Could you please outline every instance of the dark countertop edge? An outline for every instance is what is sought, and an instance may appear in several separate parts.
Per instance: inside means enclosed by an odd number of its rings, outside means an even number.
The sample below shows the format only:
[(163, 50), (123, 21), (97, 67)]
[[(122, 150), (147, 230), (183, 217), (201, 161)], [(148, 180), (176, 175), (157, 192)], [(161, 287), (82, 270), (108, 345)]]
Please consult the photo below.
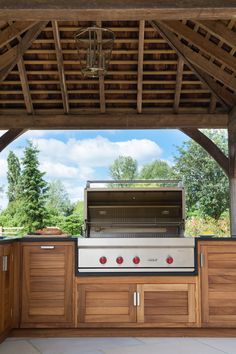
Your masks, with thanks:
[[(0, 240), (0, 244), (16, 242), (18, 241), (21, 242), (65, 242), (65, 241), (69, 242), (73, 242), (77, 243), (80, 237), (52, 237), (45, 237), (41, 236), (43, 237), (24, 237), (8, 238)], [(228, 241), (226, 242), (232, 241), (236, 241), (236, 237), (221, 237), (202, 236), (198, 237), (195, 237), (196, 242), (205, 241)]]
[(20, 242), (66, 242), (64, 241), (71, 242), (76, 242), (77, 244), (77, 237), (60, 237), (62, 238), (56, 237), (18, 237), (15, 238), (9, 238), (0, 240), (0, 244), (5, 243), (10, 243), (19, 241)]

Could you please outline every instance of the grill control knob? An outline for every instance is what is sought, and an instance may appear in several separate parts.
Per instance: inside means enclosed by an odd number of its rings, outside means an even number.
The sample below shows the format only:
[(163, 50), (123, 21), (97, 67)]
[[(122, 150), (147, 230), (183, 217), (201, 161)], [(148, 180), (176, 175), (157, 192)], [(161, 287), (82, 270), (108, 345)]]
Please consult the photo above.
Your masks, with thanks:
[(118, 264), (122, 264), (124, 260), (123, 257), (119, 256), (121, 257), (117, 257), (116, 260), (117, 265)]
[(168, 256), (166, 260), (166, 263), (171, 264), (175, 261), (174, 260), (171, 256)]
[(133, 263), (137, 265), (138, 264), (140, 263), (140, 258), (137, 256), (133, 258)]
[(103, 256), (101, 258), (100, 256), (99, 262), (102, 264), (106, 264), (107, 260), (107, 258)]

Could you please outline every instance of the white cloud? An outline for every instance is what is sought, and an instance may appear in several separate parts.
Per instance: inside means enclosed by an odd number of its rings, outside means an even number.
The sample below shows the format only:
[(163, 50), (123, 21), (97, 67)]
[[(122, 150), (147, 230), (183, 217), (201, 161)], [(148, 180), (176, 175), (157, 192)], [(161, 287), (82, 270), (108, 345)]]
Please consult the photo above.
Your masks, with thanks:
[(43, 161), (40, 165), (41, 170), (46, 173), (48, 177), (56, 179), (65, 178), (71, 178), (78, 177), (79, 175), (79, 173), (78, 168), (65, 165), (66, 164), (59, 163), (55, 163), (48, 161)]
[(121, 155), (126, 156), (130, 156), (135, 159), (140, 163), (142, 163), (159, 158), (162, 152), (161, 148), (153, 141), (146, 139), (134, 139), (123, 142), (113, 142), (106, 138), (99, 136), (93, 139), (82, 139), (84, 140), (69, 139), (67, 143), (65, 143), (57, 139), (35, 139), (33, 140), (41, 152), (42, 157), (45, 159), (52, 157), (54, 161), (70, 161), (77, 164), (77, 165), (91, 167), (106, 167), (111, 164), (114, 159)]
[(0, 177), (4, 177), (6, 176), (7, 166), (7, 160), (2, 158), (0, 160)]
[[(83, 199), (83, 191), (87, 180), (107, 179), (108, 175), (108, 168), (114, 160), (119, 156), (130, 156), (138, 161), (139, 167), (156, 159), (161, 158), (162, 150), (156, 142), (148, 139), (132, 139), (125, 141), (113, 141), (100, 135), (94, 138), (84, 139), (79, 140), (71, 137), (71, 135), (63, 135), (64, 139), (68, 137), (67, 141), (61, 141), (59, 136), (58, 139), (55, 134), (47, 138), (48, 132), (41, 131), (33, 132), (28, 133), (27, 138), (31, 138), (32, 142), (37, 146), (40, 152), (39, 157), (41, 171), (46, 172), (45, 176), (45, 180), (60, 179), (65, 186), (72, 201), (74, 202), (79, 199)], [(0, 160), (0, 185), (6, 185), (7, 157), (8, 149), (6, 149)], [(12, 150), (20, 157), (22, 157), (23, 149), (26, 143), (22, 141), (22, 144)]]

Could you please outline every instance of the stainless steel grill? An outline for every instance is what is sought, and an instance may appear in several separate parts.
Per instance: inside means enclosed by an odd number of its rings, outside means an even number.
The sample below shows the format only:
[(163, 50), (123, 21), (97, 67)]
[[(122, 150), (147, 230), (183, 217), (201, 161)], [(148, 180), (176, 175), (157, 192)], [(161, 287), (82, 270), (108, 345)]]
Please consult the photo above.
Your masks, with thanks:
[[(194, 239), (184, 237), (185, 212), (184, 197), (184, 188), (174, 181), (148, 181), (148, 187), (144, 187), (144, 181), (131, 181), (136, 187), (127, 187), (127, 181), (125, 181), (126, 188), (112, 188), (113, 181), (109, 181), (109, 187), (100, 187), (96, 185), (102, 181), (92, 181), (87, 184), (85, 191), (85, 238), (78, 240), (78, 269), (80, 273), (93, 272), (97, 273), (124, 272), (176, 272), (180, 271), (191, 272), (195, 271)], [(154, 188), (153, 183), (159, 184)], [(95, 183), (95, 187), (91, 187), (92, 183)]]

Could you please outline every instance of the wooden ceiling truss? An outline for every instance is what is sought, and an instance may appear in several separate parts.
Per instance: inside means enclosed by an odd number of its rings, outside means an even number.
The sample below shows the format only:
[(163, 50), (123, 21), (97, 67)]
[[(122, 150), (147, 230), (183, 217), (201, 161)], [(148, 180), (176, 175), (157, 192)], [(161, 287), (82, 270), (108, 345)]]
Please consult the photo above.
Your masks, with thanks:
[[(236, 105), (236, 58), (235, 54), (236, 44), (236, 29), (234, 20), (228, 15), (229, 20), (212, 19), (211, 4), (203, 8), (206, 14), (211, 12), (211, 16), (191, 16), (191, 20), (184, 16), (180, 22), (177, 12), (172, 9), (173, 16), (159, 16), (163, 8), (171, 5), (163, 1), (155, 20), (150, 20), (149, 16), (138, 21), (132, 19), (112, 21), (112, 17), (102, 20), (98, 15), (96, 25), (111, 28), (115, 33), (116, 38), (108, 74), (97, 79), (86, 78), (81, 75), (74, 38), (74, 34), (79, 28), (91, 25), (89, 21), (63, 21), (53, 16), (49, 22), (45, 15), (49, 9), (45, 9), (44, 14), (39, 2), (35, 17), (29, 17), (29, 21), (22, 19), (15, 21), (12, 15), (17, 8), (22, 6), (13, 2), (9, 6), (8, 16), (2, 17), (0, 37), (0, 79), (2, 83), (0, 90), (0, 129), (19, 129), (73, 129), (122, 129), (175, 128), (180, 129), (207, 149), (208, 139), (198, 128), (223, 128), (228, 126), (228, 112)], [(227, 174), (227, 156), (221, 157), (214, 147), (210, 152)], [(55, 15), (60, 7), (59, 0)], [(232, 15), (235, 8), (230, 6)], [(189, 9), (185, 7), (186, 15)], [(132, 6), (130, 1), (127, 6)]]

